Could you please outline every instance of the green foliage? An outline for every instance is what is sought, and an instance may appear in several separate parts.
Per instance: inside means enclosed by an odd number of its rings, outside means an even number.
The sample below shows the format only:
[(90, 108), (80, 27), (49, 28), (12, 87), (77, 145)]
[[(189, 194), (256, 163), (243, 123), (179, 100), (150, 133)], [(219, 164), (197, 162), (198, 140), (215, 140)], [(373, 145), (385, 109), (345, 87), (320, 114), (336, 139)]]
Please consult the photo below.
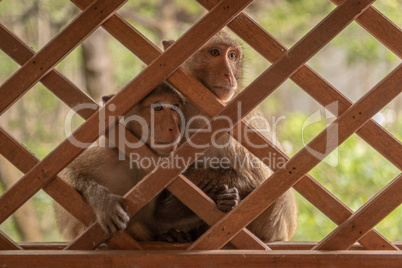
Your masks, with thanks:
[[(356, 135), (352, 135), (333, 153), (313, 169), (309, 174), (335, 195), (339, 199), (353, 210), (355, 211), (368, 201), (398, 175), (400, 171), (360, 138)], [(299, 210), (299, 224), (298, 231), (293, 240), (319, 240), (330, 233), (337, 226), (301, 196), (297, 195)], [(280, 141), (285, 144), (290, 155), (295, 155), (304, 145), (301, 140), (304, 134), (306, 143), (324, 128), (326, 124), (325, 122), (318, 122), (307, 127), (303, 131), (302, 127), (307, 118), (305, 114), (296, 113), (288, 115), (286, 120), (282, 121), (279, 130)], [(402, 240), (402, 216), (400, 208), (390, 215), (377, 226), (378, 231), (390, 240)], [(324, 161), (332, 157), (336, 157), (338, 161), (337, 165), (330, 165)], [(330, 161), (329, 164), (334, 164), (334, 161)]]

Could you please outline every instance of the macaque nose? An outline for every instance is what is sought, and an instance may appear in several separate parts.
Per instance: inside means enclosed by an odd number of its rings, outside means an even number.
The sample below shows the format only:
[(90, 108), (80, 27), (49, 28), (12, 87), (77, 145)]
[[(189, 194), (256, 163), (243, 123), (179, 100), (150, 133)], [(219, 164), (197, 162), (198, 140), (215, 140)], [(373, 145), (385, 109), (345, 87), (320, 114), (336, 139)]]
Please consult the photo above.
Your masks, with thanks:
[(230, 83), (231, 79), (231, 75), (229, 74), (224, 74), (225, 76), (229, 81)]

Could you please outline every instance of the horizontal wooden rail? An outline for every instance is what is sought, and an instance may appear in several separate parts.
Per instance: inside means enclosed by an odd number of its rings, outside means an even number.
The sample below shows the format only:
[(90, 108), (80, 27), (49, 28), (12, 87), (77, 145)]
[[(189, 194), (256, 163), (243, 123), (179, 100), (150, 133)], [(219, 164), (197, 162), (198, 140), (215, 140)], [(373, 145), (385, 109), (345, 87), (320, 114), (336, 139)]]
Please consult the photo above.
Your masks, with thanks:
[(268, 251), (230, 250), (208, 251), (196, 251), (192, 252), (180, 251), (112, 251), (108, 250), (86, 251), (75, 251), (27, 250), (25, 251), (0, 251), (0, 257), (3, 264), (8, 267), (19, 267), (23, 263), (29, 263), (29, 267), (57, 267), (61, 264), (71, 267), (88, 267), (92, 266), (103, 267), (131, 267), (135, 265), (146, 267), (162, 266), (187, 267), (194, 267), (195, 264), (202, 267), (228, 266), (233, 267), (268, 267), (270, 266), (281, 267), (371, 267), (375, 268), (380, 267), (400, 267), (402, 259), (402, 255), (394, 251), (326, 251), (328, 252), (305, 250), (294, 250), (290, 251), (282, 250)]

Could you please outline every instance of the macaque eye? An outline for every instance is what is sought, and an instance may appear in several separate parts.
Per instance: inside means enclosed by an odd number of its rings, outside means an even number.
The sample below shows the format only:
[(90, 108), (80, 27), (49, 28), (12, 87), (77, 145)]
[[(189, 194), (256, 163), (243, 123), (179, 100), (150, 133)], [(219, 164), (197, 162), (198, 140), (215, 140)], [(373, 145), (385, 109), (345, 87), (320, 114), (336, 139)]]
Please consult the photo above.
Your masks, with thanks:
[(209, 51), (212, 56), (216, 57), (220, 55), (220, 53), (218, 49), (212, 49)]
[(228, 58), (234, 61), (238, 60), (237, 59), (237, 54), (234, 52), (232, 52), (228, 54)]
[(161, 104), (152, 104), (152, 106), (153, 110), (158, 111), (164, 110), (163, 109), (163, 108)]

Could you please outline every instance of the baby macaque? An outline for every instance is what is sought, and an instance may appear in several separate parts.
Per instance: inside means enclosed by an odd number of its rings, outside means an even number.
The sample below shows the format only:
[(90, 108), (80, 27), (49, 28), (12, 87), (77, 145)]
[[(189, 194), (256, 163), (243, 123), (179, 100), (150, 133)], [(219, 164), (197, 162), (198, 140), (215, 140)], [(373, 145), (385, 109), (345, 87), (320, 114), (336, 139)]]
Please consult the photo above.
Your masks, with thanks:
[[(198, 160), (185, 171), (184, 175), (206, 192), (212, 188), (227, 189), (226, 197), (230, 195), (229, 202), (232, 206), (227, 206), (224, 210), (229, 211), (240, 201), (267, 179), (273, 172), (227, 133)], [(241, 90), (243, 51), (240, 43), (226, 32), (221, 31), (210, 40), (184, 63), (183, 67), (224, 102), (230, 101), (234, 95), (238, 94)], [(289, 240), (294, 234), (297, 226), (297, 208), (292, 188), (274, 202), (270, 207), (251, 223), (247, 228), (265, 242)], [(171, 223), (172, 228), (164, 236), (164, 240), (171, 241), (195, 240), (200, 234), (197, 230), (203, 230), (207, 228), (200, 218), (193, 213), (171, 195), (162, 197), (169, 201), (164, 202), (165, 206), (155, 208), (161, 218), (165, 214), (163, 221)], [(199, 109), (190, 103), (185, 103), (184, 114), (188, 123), (187, 128), (200, 129), (206, 120), (192, 120), (193, 117), (201, 115)], [(263, 129), (267, 127), (261, 120), (250, 120), (249, 124), (257, 129)], [(279, 145), (274, 134), (264, 135), (275, 144)], [(260, 110), (256, 109), (246, 117), (246, 119), (256, 115), (262, 116)], [(219, 159), (225, 166), (215, 167), (212, 159)], [(163, 41), (165, 50), (173, 41)], [(213, 200), (219, 205), (220, 199), (212, 195)], [(256, 168), (255, 162), (260, 163)], [(237, 194), (239, 199), (233, 198)], [(238, 160), (242, 162), (240, 166)], [(168, 208), (165, 203), (169, 203)]]

